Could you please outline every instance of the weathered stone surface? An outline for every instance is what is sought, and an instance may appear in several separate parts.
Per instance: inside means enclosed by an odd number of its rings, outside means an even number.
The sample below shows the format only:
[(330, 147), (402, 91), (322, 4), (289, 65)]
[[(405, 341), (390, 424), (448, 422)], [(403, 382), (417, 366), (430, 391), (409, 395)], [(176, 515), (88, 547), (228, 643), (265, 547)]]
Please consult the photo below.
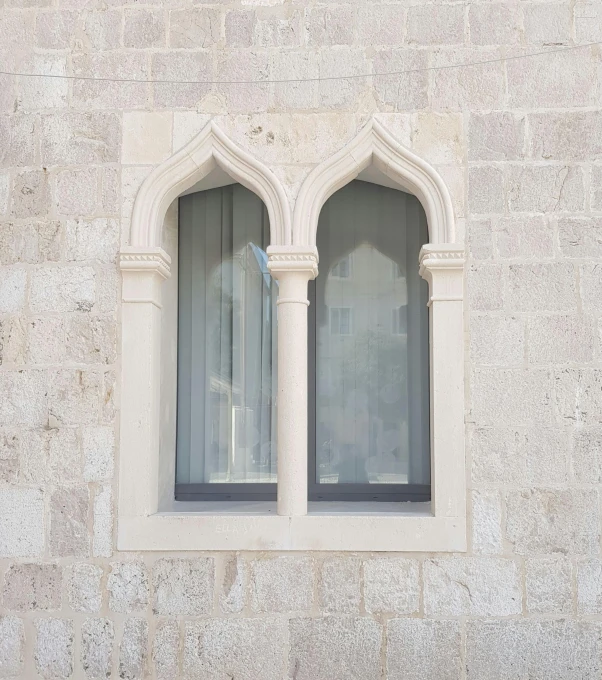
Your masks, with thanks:
[(114, 430), (109, 427), (88, 427), (83, 430), (82, 439), (83, 453), (85, 462), (83, 473), (85, 481), (97, 481), (110, 478), (113, 471), (113, 462), (115, 435)]
[(495, 166), (469, 167), (469, 182), (468, 205), (470, 213), (484, 214), (501, 213), (505, 211), (506, 197), (504, 189), (504, 181), (503, 172), (501, 168)]
[(354, 613), (359, 612), (360, 604), (360, 560), (354, 556), (326, 558), (322, 564), (319, 579), (319, 588), (320, 606), (323, 611), (331, 613)]
[[(525, 120), (524, 116), (506, 112), (493, 112), (484, 114), (472, 114), (469, 119), (468, 138), (468, 159), (474, 161), (495, 161), (519, 159), (523, 155), (524, 141)], [(478, 6), (473, 5), (473, 9)]]
[(556, 553), (594, 555), (599, 554), (600, 530), (596, 518), (599, 511), (599, 501), (598, 492), (594, 490), (549, 490), (533, 489), (529, 490), (509, 492), (507, 498), (506, 525), (507, 538), (513, 545), (515, 552), (519, 554), (545, 554)]
[(563, 254), (568, 257), (573, 257), (598, 258), (602, 257), (602, 219), (564, 218), (558, 219), (558, 228), (560, 248)]
[(42, 267), (32, 271), (29, 307), (35, 312), (49, 312), (90, 311), (95, 301), (95, 277), (94, 270), (90, 267), (57, 267)]
[(157, 680), (171, 680), (177, 676), (179, 671), (179, 661), (181, 650), (179, 626), (177, 620), (167, 620), (163, 619), (158, 624), (154, 639), (152, 657)]
[(528, 677), (534, 680), (575, 680), (597, 676), (602, 668), (600, 657), (602, 649), (600, 622), (581, 622), (570, 620), (544, 621), (513, 621), (469, 621), (467, 625), (466, 658), (467, 677), (471, 679), (484, 678), (491, 680), (512, 680), (519, 677)]
[(113, 553), (113, 516), (112, 493), (111, 486), (108, 484), (98, 490), (94, 499), (93, 514), (94, 512), (93, 525), (93, 556), (98, 557), (110, 557)]
[[(451, 558), (428, 560), (424, 563), (424, 606), (426, 615), (430, 617), (471, 615), (472, 616), (506, 616), (519, 614), (522, 610), (522, 600), (520, 574), (514, 561), (496, 558), (467, 558), (463, 559)], [(495, 588), (490, 587), (495, 582)]]
[(574, 312), (577, 308), (576, 271), (574, 265), (567, 263), (560, 262), (545, 264), (517, 264), (509, 266), (508, 303), (512, 310), (524, 312)]
[(416, 619), (393, 619), (387, 622), (387, 678), (391, 680), (431, 680), (435, 677), (439, 680), (456, 680), (462, 677), (461, 640), (460, 623), (453, 621), (436, 621)]
[(556, 371), (555, 380), (555, 387), (556, 405), (559, 415), (566, 424), (593, 425), (602, 423), (602, 372), (598, 369), (579, 369), (567, 368)]
[(530, 363), (559, 364), (564, 364), (576, 362), (587, 363), (593, 361), (594, 355), (595, 331), (592, 319), (575, 315), (552, 315), (554, 316), (535, 317), (529, 320), (528, 327), (528, 359)]
[(562, 4), (544, 3), (528, 3), (523, 7), (523, 21), (526, 40), (530, 44), (553, 44), (566, 43), (570, 40), (571, 20), (571, 12), (570, 7)]
[(213, 605), (214, 569), (213, 557), (199, 558), (193, 559), (161, 559), (154, 564), (153, 571), (153, 586), (154, 596), (153, 611), (160, 615), (201, 615), (210, 613)]
[(445, 44), (450, 45), (459, 44), (464, 41), (464, 12), (462, 7), (458, 5), (417, 5), (408, 7), (407, 43), (422, 45), (436, 45)]
[(164, 14), (160, 10), (144, 9), (126, 9), (124, 15), (124, 46), (138, 49), (164, 47), (166, 42), (165, 29), (165, 19)]
[(469, 7), (470, 42), (477, 45), (512, 45), (520, 42), (520, 29), (521, 19), (518, 7), (513, 4), (500, 3), (486, 4), (474, 4)]
[(170, 31), (169, 35), (170, 47), (177, 48), (210, 48), (219, 41), (220, 33), (220, 14), (218, 10), (202, 8), (175, 10), (170, 12)]
[(104, 680), (111, 675), (114, 633), (114, 627), (111, 620), (100, 618), (89, 618), (82, 623), (81, 634), (81, 664), (87, 679), (94, 680)]
[(532, 166), (517, 165), (509, 167), (508, 188), (509, 208), (511, 212), (530, 212), (549, 213), (570, 211), (575, 212), (583, 211), (585, 204), (584, 178), (582, 168), (573, 166), (544, 166), (538, 165)]
[(60, 172), (56, 177), (56, 197), (57, 211), (60, 215), (71, 216), (82, 216), (91, 215), (96, 211), (98, 203), (98, 172), (96, 168), (88, 168), (88, 169), (66, 170)]
[(9, 269), (5, 267), (0, 272), (0, 313), (7, 314), (12, 314), (21, 312), (25, 303), (27, 276), (26, 270), (14, 267)]
[(285, 556), (279, 556), (271, 558), (255, 560), (250, 564), (251, 580), (251, 605), (254, 612), (262, 612), (304, 611), (311, 607), (313, 600), (314, 577), (313, 572), (313, 564), (310, 557)]
[(109, 596), (109, 607), (112, 611), (120, 613), (128, 613), (145, 610), (149, 601), (149, 585), (146, 565), (142, 562), (116, 562), (111, 564), (111, 570), (108, 576), (107, 585)]
[(35, 116), (27, 114), (21, 115), (0, 116), (0, 141), (2, 145), (0, 152), (0, 167), (4, 168), (34, 165), (35, 160), (36, 138), (36, 121)]
[(80, 113), (72, 111), (67, 113), (44, 115), (41, 120), (41, 161), (50, 165), (69, 164), (111, 163), (119, 160), (121, 140), (121, 132), (120, 117), (113, 113), (95, 111)]
[(69, 317), (64, 325), (67, 360), (79, 364), (110, 364), (114, 362), (117, 351), (116, 324), (113, 316), (99, 316), (84, 314), (77, 314)]
[(67, 593), (70, 607), (75, 611), (82, 612), (97, 612), (101, 609), (102, 599), (101, 582), (103, 575), (103, 568), (97, 565), (82, 562), (71, 565), (68, 570), (67, 583)]
[(369, 44), (376, 46), (398, 46), (402, 41), (407, 9), (402, 5), (375, 5), (361, 8), (359, 12), (358, 25), (358, 31)]
[(90, 544), (88, 530), (89, 495), (87, 486), (58, 488), (53, 494), (50, 503), (50, 525), (49, 538), (51, 555), (59, 557), (68, 556), (87, 557), (90, 551)]
[(321, 618), (295, 618), (290, 621), (290, 641), (289, 672), (291, 676), (296, 675), (297, 680), (314, 680), (318, 677), (322, 680), (372, 680), (381, 674), (382, 625), (369, 618), (331, 617)]
[(316, 46), (351, 45), (355, 34), (354, 26), (356, 14), (354, 8), (348, 5), (334, 5), (326, 7), (316, 7), (309, 10), (306, 28), (307, 41), (309, 45)]
[(483, 260), (490, 259), (493, 254), (493, 243), (492, 220), (485, 218), (475, 218), (468, 221), (466, 226), (468, 254), (474, 260)]
[(44, 49), (62, 49), (70, 47), (74, 36), (74, 30), (77, 19), (77, 12), (66, 10), (38, 13), (36, 19), (36, 30), (35, 41), (37, 46)]
[(512, 216), (496, 219), (494, 226), (494, 238), (498, 255), (502, 258), (509, 258), (547, 259), (554, 256), (554, 233), (549, 221), (542, 216)]
[(125, 680), (141, 680), (146, 676), (147, 656), (148, 621), (138, 618), (128, 618), (125, 623), (123, 634), (119, 647), (119, 677)]
[[(183, 107), (187, 108), (194, 107), (203, 97), (209, 93), (209, 85), (197, 84), (198, 81), (207, 81), (212, 79), (212, 61), (210, 56), (206, 53), (166, 52), (158, 52), (152, 54), (152, 80), (157, 81), (153, 86), (153, 100), (156, 107), (160, 108)], [(160, 81), (191, 81), (191, 84), (175, 84)]]
[(366, 611), (373, 613), (390, 612), (405, 614), (418, 612), (420, 595), (418, 563), (413, 560), (398, 558), (376, 558), (364, 561), (363, 570), (364, 600)]
[(231, 47), (240, 48), (251, 47), (253, 43), (254, 34), (256, 22), (256, 14), (252, 10), (246, 9), (234, 9), (227, 12), (225, 19), (225, 36), (227, 44)]
[(11, 678), (18, 677), (21, 673), (23, 669), (24, 657), (24, 645), (25, 641), (23, 621), (17, 617), (9, 616), (2, 616), (0, 619), (0, 677), (5, 678)]
[(526, 574), (526, 601), (527, 609), (530, 613), (547, 614), (571, 614), (573, 609), (572, 584), (571, 585), (572, 571), (570, 560), (559, 556), (545, 558), (535, 558), (526, 560), (525, 564)]
[(4, 223), (0, 235), (0, 264), (7, 265), (21, 263), (34, 264), (49, 261), (58, 261), (60, 257), (62, 230), (61, 223), (57, 221), (33, 221), (25, 223)]
[(229, 677), (241, 680), (281, 680), (286, 674), (286, 655), (283, 650), (287, 639), (286, 621), (271, 617), (252, 619), (211, 619), (204, 621), (190, 621), (185, 623), (185, 635), (183, 665), (184, 677), (193, 680), (212, 680)]
[(14, 176), (11, 194), (11, 199), (10, 216), (16, 218), (23, 218), (42, 217), (48, 213), (50, 206), (50, 192), (47, 172), (36, 170), (23, 170)]
[(119, 247), (119, 224), (117, 220), (99, 218), (91, 220), (68, 220), (65, 225), (66, 231), (66, 259), (72, 261), (93, 261), (105, 263), (114, 263)]
[(472, 549), (475, 554), (493, 555), (500, 554), (503, 549), (502, 522), (502, 504), (499, 492), (478, 491), (474, 490), (471, 495), (472, 503)]
[(598, 427), (579, 427), (573, 432), (572, 451), (572, 467), (577, 483), (598, 484), (602, 483), (602, 428)]
[(470, 321), (470, 353), (472, 361), (476, 364), (485, 365), (495, 365), (506, 366), (523, 364), (525, 357), (525, 332), (523, 320), (517, 317), (501, 316), (472, 315)]
[(47, 564), (25, 563), (12, 565), (4, 576), (3, 595), (3, 605), (7, 610), (24, 612), (31, 610), (55, 610), (61, 608), (62, 577), (61, 568), (56, 564)]
[(119, 48), (121, 44), (122, 20), (122, 16), (120, 12), (106, 9), (104, 11), (87, 13), (84, 18), (83, 27), (83, 31), (84, 39), (92, 50), (107, 50)]
[(577, 562), (577, 606), (579, 614), (598, 614), (602, 612), (602, 562), (598, 559), (589, 559)]
[(222, 585), (219, 598), (221, 611), (225, 613), (233, 613), (242, 611), (245, 604), (245, 593), (247, 588), (248, 576), (248, 568), (247, 564), (241, 556), (235, 555), (226, 561), (224, 568), (224, 573)]
[(427, 72), (422, 70), (426, 64), (426, 54), (418, 50), (394, 49), (381, 49), (376, 51), (372, 61), (373, 72), (384, 74), (394, 71), (412, 71), (411, 73), (392, 76), (384, 75), (374, 77), (374, 93), (377, 100), (397, 110), (416, 109), (425, 109), (428, 102), (428, 83)]
[(468, 299), (471, 310), (476, 311), (492, 311), (502, 309), (504, 303), (503, 298), (504, 292), (500, 282), (503, 278), (505, 273), (500, 265), (496, 264), (484, 263), (479, 262), (472, 265), (467, 268), (466, 277), (466, 283)]
[(58, 424), (70, 425), (95, 423), (98, 419), (101, 395), (101, 375), (90, 371), (76, 370), (61, 370), (51, 373), (49, 377), (48, 400), (50, 414), (55, 418)]
[(0, 533), (0, 556), (5, 557), (41, 557), (45, 546), (44, 517), (44, 501), (42, 492), (38, 489), (13, 489), (7, 488), (0, 490), (0, 525), (3, 529)]
[(35, 662), (38, 673), (44, 678), (69, 678), (73, 672), (74, 626), (71, 620), (49, 618), (36, 621), (37, 630), (35, 652)]

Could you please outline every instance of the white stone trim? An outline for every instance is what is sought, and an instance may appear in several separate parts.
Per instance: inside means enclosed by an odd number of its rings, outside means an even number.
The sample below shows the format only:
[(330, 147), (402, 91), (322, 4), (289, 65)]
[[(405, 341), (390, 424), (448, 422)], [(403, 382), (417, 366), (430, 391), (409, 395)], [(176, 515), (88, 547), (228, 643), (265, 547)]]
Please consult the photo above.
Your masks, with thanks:
[[(190, 144), (158, 167), (143, 184), (135, 201), (130, 246), (122, 249), (120, 263), (123, 278), (122, 331), (122, 367), (118, 544), (120, 550), (301, 550), (458, 551), (466, 550), (466, 502), (464, 448), (464, 412), (463, 247), (454, 243), (453, 215), (448, 191), (434, 169), (396, 142), (376, 121), (371, 123), (343, 150), (314, 169), (302, 185), (291, 224), (289, 203), (282, 187), (272, 172), (230, 141), (213, 123), (207, 126)], [(420, 253), (420, 274), (430, 283), (432, 500), (428, 513), (421, 508), (378, 514), (356, 505), (356, 512), (307, 512), (307, 282), (317, 275), (318, 257), (315, 241), (319, 212), (325, 200), (371, 163), (421, 200), (428, 218), (430, 241)], [(272, 244), (268, 250), (270, 271), (279, 281), (279, 319), (278, 504), (271, 511), (239, 512), (215, 504), (213, 511), (187, 512), (164, 506), (160, 494), (161, 284), (169, 275), (170, 257), (160, 248), (162, 224), (167, 208), (177, 196), (208, 174), (216, 165), (263, 198), (270, 216)]]

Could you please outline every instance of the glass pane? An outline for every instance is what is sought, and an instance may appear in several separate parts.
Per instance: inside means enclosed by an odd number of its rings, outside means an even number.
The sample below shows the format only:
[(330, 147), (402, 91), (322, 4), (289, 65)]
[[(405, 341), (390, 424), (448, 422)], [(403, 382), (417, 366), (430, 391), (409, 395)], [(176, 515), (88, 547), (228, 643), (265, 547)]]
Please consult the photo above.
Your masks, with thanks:
[(428, 369), (428, 287), (418, 274), (418, 258), (421, 245), (427, 241), (426, 217), (418, 200), (409, 194), (369, 183), (354, 181), (333, 195), (322, 209), (317, 236), (320, 270), (316, 283), (316, 481), (320, 484), (428, 484), (430, 479)]
[(269, 223), (264, 205), (256, 195), (239, 185), (235, 185), (188, 195), (180, 199), (179, 290), (177, 483), (263, 483), (276, 481), (275, 415), (276, 341), (276, 286), (267, 269), (266, 249), (269, 242)]

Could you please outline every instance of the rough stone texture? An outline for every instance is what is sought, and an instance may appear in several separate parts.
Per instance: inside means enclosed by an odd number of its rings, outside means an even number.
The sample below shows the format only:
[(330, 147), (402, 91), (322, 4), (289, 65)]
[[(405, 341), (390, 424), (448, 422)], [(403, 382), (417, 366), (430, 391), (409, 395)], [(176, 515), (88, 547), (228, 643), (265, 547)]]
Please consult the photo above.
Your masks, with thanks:
[[(0, 76), (0, 594), (0, 678), (69, 677), (75, 678), (142, 677), (225, 680), (355, 678), (589, 680), (600, 676), (599, 617), (602, 612), (599, 493), (602, 482), (602, 127), (600, 50), (584, 44), (602, 40), (602, 9), (596, 0), (431, 1), (187, 0), (134, 3), (69, 0), (0, 0), (0, 62), (4, 70), (59, 75), (165, 81), (260, 80), (376, 74), (368, 78), (265, 84), (143, 83)], [(466, 242), (465, 355), (468, 552), (455, 554), (235, 553), (117, 552), (121, 354), (119, 247), (129, 242), (133, 202), (144, 178), (213, 119), (237, 145), (269, 165), (292, 203), (311, 167), (338, 152), (372, 116), (437, 172), (450, 191), (459, 241)], [(551, 49), (549, 55), (498, 60)]]
[(209, 613), (213, 605), (214, 569), (214, 561), (210, 557), (193, 559), (162, 559), (156, 562), (153, 568), (153, 589), (154, 593), (153, 610), (157, 615), (200, 615)]
[(515, 621), (469, 621), (467, 628), (466, 653), (467, 678), (487, 678), (493, 680), (509, 680), (519, 677), (528, 677), (537, 680), (572, 680), (597, 677), (602, 667), (601, 657), (602, 645), (600, 622), (581, 622), (570, 620), (546, 621)]
[(91, 618), (83, 622), (81, 630), (81, 664), (87, 679), (102, 680), (111, 675), (114, 633), (113, 624), (109, 619)]
[(290, 620), (290, 636), (291, 654), (289, 660), (289, 674), (300, 680), (314, 680), (318, 678), (329, 680), (341, 679), (370, 680), (380, 675), (382, 634), (381, 624), (367, 618), (332, 617), (319, 619), (299, 618)]
[(109, 593), (109, 608), (113, 611), (119, 613), (130, 613), (136, 611), (144, 610), (148, 604), (149, 598), (149, 586), (146, 565), (141, 562), (121, 562), (119, 563), (112, 563), (110, 572), (107, 581), (107, 589)]
[(68, 620), (49, 618), (51, 619), (39, 619), (36, 623), (36, 634), (35, 661), (38, 673), (45, 678), (67, 678), (72, 675), (73, 669), (74, 627), (72, 621)]
[(412, 560), (379, 558), (378, 559), (366, 560), (363, 565), (364, 599), (366, 611), (373, 613), (390, 612), (405, 614), (415, 613), (419, 609), (418, 563)]
[(254, 612), (263, 612), (301, 611), (310, 609), (313, 599), (314, 580), (312, 560), (308, 557), (286, 556), (281, 556), (253, 561), (250, 566), (251, 572), (251, 605)]
[(45, 610), (55, 610), (60, 608), (61, 604), (62, 578), (60, 566), (53, 564), (46, 564), (27, 563), (13, 565), (5, 575), (3, 589), (3, 605), (7, 610), (18, 611), (27, 611), (36, 609)]
[(459, 623), (452, 621), (438, 621), (415, 619), (392, 619), (387, 624), (387, 678), (391, 680), (431, 680), (435, 677), (439, 680), (455, 680), (461, 676), (461, 632)]

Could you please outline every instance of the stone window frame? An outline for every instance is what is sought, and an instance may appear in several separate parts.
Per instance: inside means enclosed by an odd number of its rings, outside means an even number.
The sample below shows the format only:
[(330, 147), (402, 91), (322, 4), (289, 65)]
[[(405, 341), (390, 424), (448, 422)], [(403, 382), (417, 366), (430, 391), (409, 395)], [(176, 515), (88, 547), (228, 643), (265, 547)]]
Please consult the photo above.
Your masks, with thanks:
[[(398, 142), (375, 120), (371, 120), (348, 145), (313, 169), (302, 184), (293, 212), (281, 182), (268, 168), (230, 140), (214, 121), (209, 123), (189, 144), (157, 167), (144, 182), (137, 195), (132, 216), (130, 244), (121, 248), (122, 296), (122, 353), (118, 520), (118, 550), (243, 550), (466, 551), (466, 491), (464, 449), (464, 327), (463, 312), (464, 246), (456, 241), (452, 204), (446, 186), (434, 169)], [(418, 197), (427, 215), (429, 241), (420, 252), (419, 272), (429, 283), (431, 414), (431, 473), (432, 499), (430, 504), (406, 504), (396, 512), (381, 512), (373, 505), (354, 503), (336, 512), (307, 506), (307, 287), (318, 271), (316, 234), (320, 209), (329, 197), (371, 165), (392, 182)], [(218, 168), (263, 199), (270, 219), (269, 270), (279, 281), (278, 316), (278, 499), (275, 508), (267, 503), (264, 509), (220, 502), (192, 506), (168, 500), (174, 480), (166, 478), (160, 443), (162, 313), (161, 308), (162, 283), (170, 276), (170, 258), (161, 246), (164, 218), (173, 200)], [(175, 460), (175, 451), (162, 452)]]

